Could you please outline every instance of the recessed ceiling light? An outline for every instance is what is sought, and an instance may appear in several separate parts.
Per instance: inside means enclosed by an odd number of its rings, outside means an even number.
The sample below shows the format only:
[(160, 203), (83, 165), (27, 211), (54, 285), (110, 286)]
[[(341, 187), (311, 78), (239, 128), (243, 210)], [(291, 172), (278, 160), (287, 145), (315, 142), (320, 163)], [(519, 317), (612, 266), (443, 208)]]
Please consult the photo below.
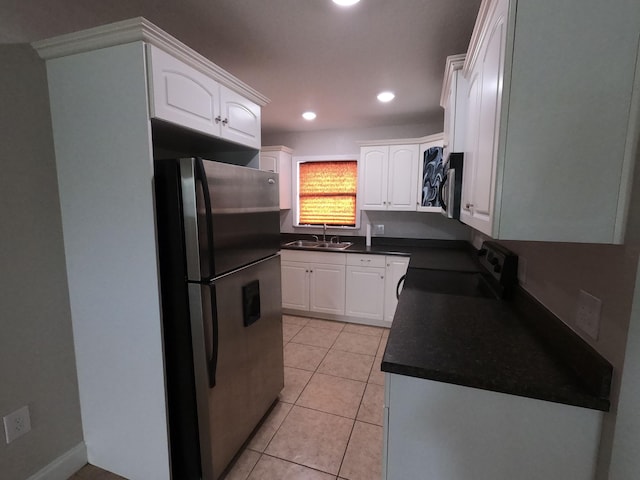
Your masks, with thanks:
[(333, 0), (334, 3), (340, 6), (350, 6), (354, 5), (360, 1), (361, 0)]
[(317, 115), (316, 114), (316, 113), (311, 111), (307, 111), (302, 114), (302, 117), (306, 120), (310, 121), (315, 119)]
[(392, 92), (388, 91), (385, 91), (378, 94), (377, 99), (381, 102), (388, 102), (394, 99), (396, 95)]

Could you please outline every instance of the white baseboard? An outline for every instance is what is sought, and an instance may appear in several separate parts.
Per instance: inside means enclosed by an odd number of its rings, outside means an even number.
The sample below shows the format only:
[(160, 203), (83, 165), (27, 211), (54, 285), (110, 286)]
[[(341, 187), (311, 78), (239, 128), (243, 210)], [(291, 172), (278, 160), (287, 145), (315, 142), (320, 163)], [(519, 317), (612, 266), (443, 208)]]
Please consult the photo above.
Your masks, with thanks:
[(363, 318), (344, 315), (329, 314), (317, 312), (297, 310), (283, 307), (282, 312), (283, 314), (297, 316), (314, 318), (330, 320), (351, 323), (388, 328), (391, 328), (391, 322), (384, 320), (380, 320)]
[(67, 480), (87, 463), (87, 452), (85, 443), (81, 442), (75, 447), (65, 453), (36, 473), (26, 480)]

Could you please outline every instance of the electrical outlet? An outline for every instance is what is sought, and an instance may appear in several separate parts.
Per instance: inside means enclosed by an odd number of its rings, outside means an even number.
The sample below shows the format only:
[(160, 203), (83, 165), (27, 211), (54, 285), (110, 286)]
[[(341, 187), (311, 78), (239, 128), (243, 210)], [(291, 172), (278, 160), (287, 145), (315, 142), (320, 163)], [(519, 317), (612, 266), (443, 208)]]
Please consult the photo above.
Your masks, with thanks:
[(30, 416), (28, 406), (25, 406), (3, 417), (6, 438), (6, 442), (10, 443), (31, 430)]
[(384, 224), (374, 224), (373, 227), (372, 233), (375, 235), (384, 235)]
[(583, 290), (580, 290), (579, 295), (576, 314), (576, 325), (583, 331), (596, 341), (599, 335), (600, 319), (602, 304), (600, 299)]

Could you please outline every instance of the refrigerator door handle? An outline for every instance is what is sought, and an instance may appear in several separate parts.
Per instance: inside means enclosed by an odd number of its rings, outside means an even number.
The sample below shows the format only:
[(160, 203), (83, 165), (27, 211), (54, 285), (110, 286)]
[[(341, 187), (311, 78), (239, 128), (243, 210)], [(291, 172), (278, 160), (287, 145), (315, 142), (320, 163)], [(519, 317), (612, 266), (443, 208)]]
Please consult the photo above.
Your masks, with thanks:
[(212, 218), (212, 210), (211, 199), (206, 174), (204, 169), (203, 160), (198, 157), (194, 157), (194, 166), (196, 179), (200, 182), (205, 208), (205, 223), (207, 243), (208, 252), (209, 268), (208, 276), (214, 275), (215, 269), (213, 252), (214, 252), (213, 232), (212, 227), (213, 223)]
[(215, 387), (216, 383), (216, 378), (218, 355), (218, 321), (216, 295), (215, 285), (209, 285), (211, 298), (210, 304), (211, 310), (210, 314), (205, 317), (210, 323), (204, 331), (211, 331), (211, 351), (207, 353), (207, 369), (209, 384), (209, 388)]

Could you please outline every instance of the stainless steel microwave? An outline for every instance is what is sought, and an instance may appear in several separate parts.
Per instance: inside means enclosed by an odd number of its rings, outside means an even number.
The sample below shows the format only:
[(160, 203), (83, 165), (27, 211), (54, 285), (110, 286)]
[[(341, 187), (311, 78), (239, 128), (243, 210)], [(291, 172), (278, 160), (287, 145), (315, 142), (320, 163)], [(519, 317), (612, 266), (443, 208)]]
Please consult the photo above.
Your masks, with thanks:
[(443, 215), (449, 218), (460, 219), (461, 198), (462, 190), (463, 166), (463, 153), (451, 153), (445, 162), (444, 167), (444, 177), (440, 184), (438, 193)]

